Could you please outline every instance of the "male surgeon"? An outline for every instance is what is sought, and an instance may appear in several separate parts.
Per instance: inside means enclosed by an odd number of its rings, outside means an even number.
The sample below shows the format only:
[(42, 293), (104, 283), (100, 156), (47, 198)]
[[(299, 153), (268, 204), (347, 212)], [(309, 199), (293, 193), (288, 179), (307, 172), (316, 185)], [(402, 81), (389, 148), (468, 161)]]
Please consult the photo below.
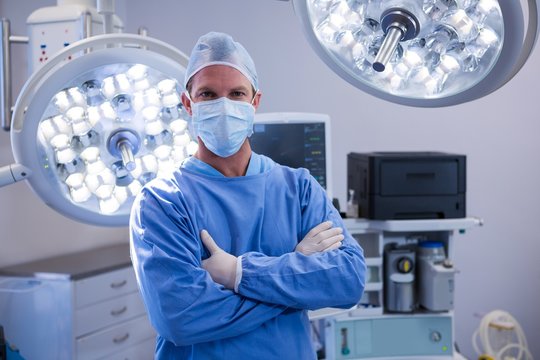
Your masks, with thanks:
[(150, 320), (158, 334), (156, 359), (271, 359), (290, 360), (317, 359), (310, 336), (310, 326), (307, 311), (327, 307), (348, 308), (358, 303), (364, 290), (365, 264), (362, 249), (346, 230), (339, 215), (321, 187), (306, 169), (294, 169), (277, 164), (267, 157), (255, 153), (250, 149), (249, 137), (252, 133), (254, 114), (261, 100), (254, 63), (244, 47), (226, 34), (211, 32), (201, 37), (193, 49), (186, 72), (182, 102), (190, 118), (189, 126), (199, 145), (197, 152), (169, 177), (155, 179), (145, 186), (133, 205), (130, 226), (132, 260)]

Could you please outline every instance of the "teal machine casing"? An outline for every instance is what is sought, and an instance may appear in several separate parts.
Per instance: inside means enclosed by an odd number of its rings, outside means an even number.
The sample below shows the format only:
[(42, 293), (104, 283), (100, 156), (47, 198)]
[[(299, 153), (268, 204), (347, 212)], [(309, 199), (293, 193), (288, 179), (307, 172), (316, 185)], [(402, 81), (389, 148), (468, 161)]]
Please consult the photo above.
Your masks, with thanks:
[(453, 331), (451, 313), (437, 314), (431, 314), (397, 315), (385, 315), (373, 317), (342, 317), (328, 319), (325, 328), (325, 358), (329, 360), (370, 359), (383, 360), (387, 359), (416, 360), (424, 359), (435, 360), (449, 360), (453, 358)]

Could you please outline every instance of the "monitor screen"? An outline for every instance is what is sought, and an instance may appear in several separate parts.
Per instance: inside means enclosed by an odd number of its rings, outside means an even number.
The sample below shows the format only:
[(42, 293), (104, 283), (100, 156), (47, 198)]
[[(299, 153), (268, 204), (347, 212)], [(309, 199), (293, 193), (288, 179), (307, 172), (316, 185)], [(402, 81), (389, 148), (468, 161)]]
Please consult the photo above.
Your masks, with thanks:
[(255, 118), (254, 132), (250, 139), (251, 147), (255, 152), (269, 157), (279, 164), (295, 168), (303, 167), (309, 170), (311, 174), (328, 193), (331, 188), (330, 174), (329, 139), (329, 116), (322, 114), (296, 113), (268, 113), (264, 114), (257, 114)]

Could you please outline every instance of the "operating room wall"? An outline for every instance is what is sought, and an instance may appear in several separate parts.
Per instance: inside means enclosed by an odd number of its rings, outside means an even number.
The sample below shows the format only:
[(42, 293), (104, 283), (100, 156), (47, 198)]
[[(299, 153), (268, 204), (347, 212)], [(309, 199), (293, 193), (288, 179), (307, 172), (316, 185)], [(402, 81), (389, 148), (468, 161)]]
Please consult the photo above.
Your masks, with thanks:
[[(260, 112), (293, 111), (328, 113), (332, 120), (332, 158), (333, 192), (344, 206), (346, 193), (346, 155), (350, 152), (431, 150), (467, 154), (467, 214), (483, 218), (485, 226), (471, 229), (455, 238), (454, 262), (459, 271), (456, 282), (455, 332), (458, 345), (468, 357), (474, 358), (471, 337), (482, 315), (494, 309), (504, 309), (513, 314), (523, 327), (535, 358), (540, 356), (540, 318), (540, 261), (540, 225), (537, 219), (540, 215), (540, 132), (538, 83), (540, 79), (540, 48), (537, 48), (521, 72), (504, 87), (492, 94), (476, 101), (451, 107), (435, 109), (412, 108), (383, 101), (368, 95), (350, 85), (335, 74), (318, 58), (305, 39), (290, 2), (271, 0), (152, 0), (117, 0), (118, 13), (124, 20), (127, 32), (136, 32), (140, 25), (147, 27), (150, 35), (174, 45), (188, 55), (198, 36), (212, 30), (228, 32), (245, 45), (255, 61), (263, 94)], [(110, 229), (79, 224), (60, 215), (46, 206), (25, 185), (21, 183), (0, 189), (0, 266), (127, 240), (126, 228)], [(24, 19), (38, 6), (52, 5), (54, 1), (0, 0), (0, 15), (11, 19), (14, 33), (24, 33)], [(14, 86), (20, 88), (26, 76), (24, 45), (14, 45)], [(9, 133), (0, 133), (0, 166), (12, 162)]]

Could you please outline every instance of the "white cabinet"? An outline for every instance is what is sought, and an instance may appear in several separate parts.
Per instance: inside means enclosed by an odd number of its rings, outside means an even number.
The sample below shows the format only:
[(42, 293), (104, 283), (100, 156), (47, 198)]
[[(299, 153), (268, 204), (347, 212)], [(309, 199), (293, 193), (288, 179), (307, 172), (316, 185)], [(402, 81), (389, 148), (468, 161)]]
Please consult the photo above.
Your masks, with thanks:
[(0, 269), (0, 324), (3, 325), (6, 337), (11, 344), (19, 348), (20, 353), (25, 359), (54, 360), (70, 359), (87, 360), (99, 359), (146, 360), (153, 358), (155, 343), (155, 333), (146, 316), (145, 309), (138, 291), (135, 276), (130, 261), (128, 244), (123, 244)]
[[(447, 260), (453, 260), (454, 254), (453, 244), (456, 233), (462, 232), (466, 229), (481, 225), (481, 220), (474, 218), (460, 218), (455, 219), (409, 220), (392, 220), (386, 221), (359, 219), (344, 219), (347, 229), (363, 248), (367, 267), (365, 291), (363, 297), (356, 308), (347, 312), (325, 318), (323, 327), (325, 333), (324, 340), (325, 358), (342, 360), (349, 359), (413, 359), (418, 360), (453, 359), (454, 319), (451, 305), (443, 311), (432, 311), (419, 305), (417, 296), (422, 290), (414, 278), (412, 287), (414, 307), (413, 311), (393, 311), (389, 310), (385, 292), (390, 282), (388, 272), (385, 267), (389, 261), (384, 252), (393, 247), (400, 249), (410, 248), (412, 263), (415, 267), (409, 272), (413, 279), (419, 259), (415, 255), (418, 248), (426, 246), (428, 243), (443, 247)], [(452, 283), (446, 290), (453, 291)]]

